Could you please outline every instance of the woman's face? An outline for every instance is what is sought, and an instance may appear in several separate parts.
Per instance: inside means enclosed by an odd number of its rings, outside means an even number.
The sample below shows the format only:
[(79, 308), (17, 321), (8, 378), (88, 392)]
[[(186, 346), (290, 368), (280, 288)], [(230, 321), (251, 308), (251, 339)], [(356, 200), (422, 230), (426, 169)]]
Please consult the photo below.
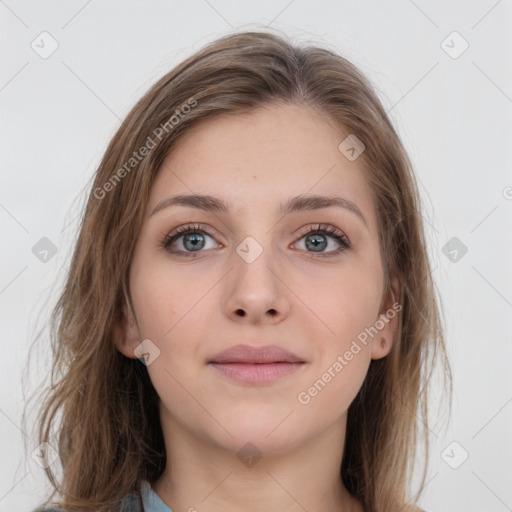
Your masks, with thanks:
[[(358, 159), (350, 161), (337, 147), (350, 134), (338, 132), (312, 109), (289, 105), (260, 109), (249, 115), (237, 115), (208, 120), (186, 135), (161, 167), (152, 187), (145, 220), (137, 240), (130, 272), (130, 290), (140, 333), (128, 317), (116, 345), (128, 358), (148, 353), (147, 370), (161, 401), (162, 424), (207, 442), (236, 451), (249, 442), (265, 453), (306, 442), (337, 422), (343, 428), (347, 409), (363, 383), (371, 358), (382, 358), (390, 351), (397, 319), (378, 322), (395, 301), (384, 295), (375, 208)], [(273, 345), (295, 354), (301, 363), (248, 364), (227, 360), (224, 365), (210, 363), (219, 352), (237, 345), (256, 347)], [(305, 200), (313, 195), (340, 198), (354, 206), (328, 206)], [(175, 196), (196, 196), (195, 200), (166, 206), (161, 203)], [(227, 210), (211, 209), (214, 201), (197, 199), (206, 194), (227, 205)], [(172, 237), (176, 229), (189, 226), (191, 232)]]

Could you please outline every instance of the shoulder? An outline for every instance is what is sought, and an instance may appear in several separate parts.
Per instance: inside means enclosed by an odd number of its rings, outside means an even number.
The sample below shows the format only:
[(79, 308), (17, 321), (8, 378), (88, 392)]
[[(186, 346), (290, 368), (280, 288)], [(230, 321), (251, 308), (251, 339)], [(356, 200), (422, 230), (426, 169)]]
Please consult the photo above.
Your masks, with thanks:
[(118, 512), (143, 512), (143, 509), (141, 501), (140, 493), (136, 492), (132, 492), (125, 497), (122, 501), (118, 510)]
[(57, 508), (51, 508), (53, 507), (47, 508), (43, 508), (39, 507), (39, 508), (33, 510), (32, 512), (67, 512), (63, 509)]
[[(116, 512), (143, 512), (143, 510), (140, 502), (140, 498), (138, 493), (133, 492), (125, 496), (121, 502)], [(60, 508), (51, 507), (49, 508), (37, 508), (31, 512), (68, 512), (64, 509)]]
[(67, 512), (63, 509), (57, 508), (38, 508), (32, 511), (33, 512)]

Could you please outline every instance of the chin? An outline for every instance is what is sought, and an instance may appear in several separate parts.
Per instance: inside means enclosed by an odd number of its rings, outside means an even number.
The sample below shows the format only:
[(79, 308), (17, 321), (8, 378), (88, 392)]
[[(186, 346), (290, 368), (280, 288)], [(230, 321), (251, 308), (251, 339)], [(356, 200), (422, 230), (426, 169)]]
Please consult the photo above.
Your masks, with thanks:
[[(274, 415), (266, 417), (247, 415), (243, 417), (238, 416), (233, 422), (222, 423), (231, 436), (223, 431), (224, 435), (219, 439), (215, 439), (217, 443), (236, 453), (249, 443), (255, 446), (258, 451), (267, 454), (276, 454), (284, 452), (300, 441), (297, 437), (295, 430), (295, 426), (292, 419), (293, 414), (286, 418), (287, 414)], [(302, 426), (301, 431), (304, 434)]]

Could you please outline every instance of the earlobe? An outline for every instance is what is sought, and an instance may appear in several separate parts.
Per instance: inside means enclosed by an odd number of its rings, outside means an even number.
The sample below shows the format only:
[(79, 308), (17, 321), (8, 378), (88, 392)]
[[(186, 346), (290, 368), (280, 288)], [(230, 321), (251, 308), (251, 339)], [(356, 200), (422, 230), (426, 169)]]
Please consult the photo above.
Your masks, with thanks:
[(385, 337), (374, 340), (372, 348), (372, 359), (380, 359), (384, 357), (388, 354), (392, 347), (392, 343), (389, 343)]
[(124, 305), (122, 315), (116, 319), (113, 329), (114, 344), (119, 352), (129, 358), (135, 359), (138, 357), (134, 354), (134, 350), (137, 345), (137, 341), (139, 338), (137, 332), (138, 330), (132, 315)]
[(399, 320), (399, 314), (403, 306), (397, 302), (397, 298), (400, 297), (400, 281), (395, 275), (391, 280), (386, 298), (383, 302), (379, 316), (374, 326), (380, 331), (373, 339), (371, 355), (371, 359), (380, 359), (388, 355), (392, 348), (395, 341), (398, 330)]

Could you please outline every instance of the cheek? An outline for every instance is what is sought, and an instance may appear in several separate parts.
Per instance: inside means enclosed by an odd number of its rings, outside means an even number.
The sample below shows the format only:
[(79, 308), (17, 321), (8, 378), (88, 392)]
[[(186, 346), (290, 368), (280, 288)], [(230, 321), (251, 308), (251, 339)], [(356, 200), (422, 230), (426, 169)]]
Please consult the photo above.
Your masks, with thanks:
[(317, 418), (322, 417), (326, 421), (335, 421), (347, 410), (359, 391), (366, 376), (370, 362), (370, 350), (366, 347), (362, 347), (360, 352), (354, 355), (350, 361), (345, 360), (342, 353), (340, 360), (334, 359), (327, 365), (322, 368), (322, 372), (318, 374), (314, 380), (297, 395), (297, 400), (299, 409), (305, 422), (315, 422)]
[(211, 298), (204, 294), (215, 285), (214, 277), (209, 273), (198, 274), (198, 266), (174, 265), (165, 259), (156, 258), (148, 259), (134, 257), (130, 278), (130, 289), (139, 324), (141, 339), (149, 339), (154, 343), (160, 352), (157, 360), (147, 368), (158, 392), (162, 391), (164, 397), (172, 389), (174, 394), (180, 387), (171, 376), (176, 376), (181, 382), (187, 379), (186, 373), (196, 371), (192, 364), (201, 358), (200, 349), (204, 327), (202, 320), (207, 318), (208, 308), (213, 309)]
[(315, 295), (315, 311), (320, 311), (319, 315), (322, 321), (329, 329), (323, 328), (322, 343), (317, 344), (319, 365), (315, 365), (314, 379), (298, 398), (298, 402), (305, 408), (305, 414), (313, 417), (328, 410), (333, 420), (341, 411), (346, 411), (358, 392), (366, 376), (371, 359), (371, 344), (372, 338), (369, 329), (376, 323), (381, 297), (381, 278), (378, 265), (366, 266), (361, 264), (352, 266), (342, 270), (337, 277), (326, 280)]
[(315, 293), (313, 310), (318, 312), (321, 322), (304, 322), (311, 327), (315, 323), (319, 327), (309, 332), (309, 336), (316, 341), (316, 362), (312, 369), (311, 379), (302, 388), (296, 399), (308, 421), (314, 422), (316, 416), (321, 417), (326, 415), (333, 421), (347, 409), (356, 396), (366, 376), (371, 359), (371, 337), (367, 334), (369, 328), (376, 322), (380, 298), (379, 281), (365, 271), (353, 271), (324, 283), (322, 293)]
[(363, 267), (348, 266), (335, 273), (331, 271), (330, 275), (317, 276), (297, 295), (308, 298), (306, 302), (312, 313), (312, 322), (308, 325), (315, 326), (314, 330), (331, 341), (328, 345), (339, 350), (357, 336), (360, 332), (374, 324), (378, 317), (378, 311), (381, 298), (380, 280), (379, 276)]
[(201, 276), (195, 272), (193, 278), (190, 271), (183, 267), (162, 259), (154, 259), (146, 264), (141, 260), (135, 258), (130, 275), (130, 289), (135, 309), (137, 313), (142, 335), (149, 338), (153, 337), (160, 340), (166, 340), (170, 337), (175, 325), (182, 322), (196, 306), (205, 292), (211, 286), (207, 275)]

